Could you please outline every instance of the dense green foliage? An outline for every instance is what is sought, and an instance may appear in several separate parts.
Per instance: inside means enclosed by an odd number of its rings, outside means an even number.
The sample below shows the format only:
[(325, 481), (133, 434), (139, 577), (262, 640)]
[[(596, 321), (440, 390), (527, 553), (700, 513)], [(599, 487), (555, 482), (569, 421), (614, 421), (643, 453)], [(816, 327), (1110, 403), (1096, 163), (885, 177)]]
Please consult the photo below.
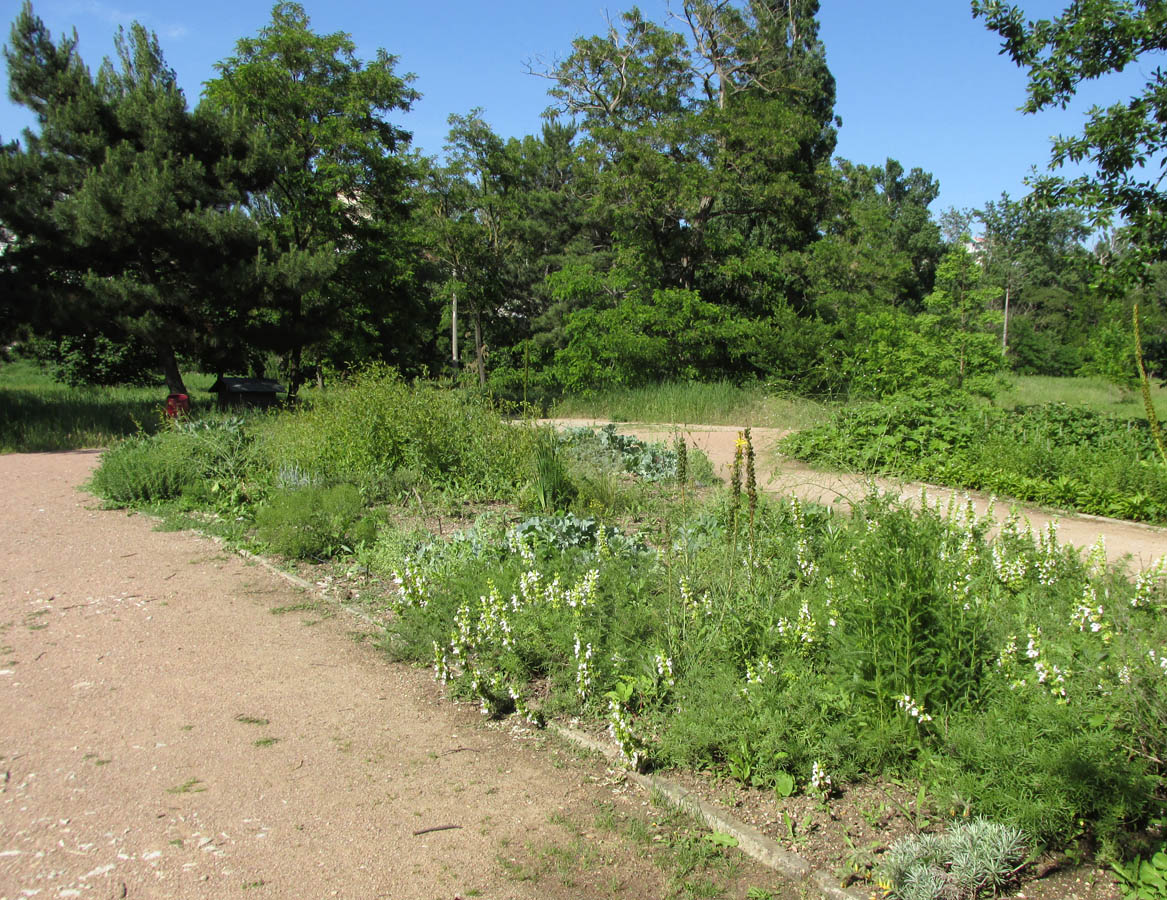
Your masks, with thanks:
[(654, 532), (651, 552), (596, 535), (567, 543), (550, 540), (537, 530), (480, 526), (451, 543), (433, 542), (371, 558), (402, 585), (393, 626), (395, 653), (430, 664), (456, 695), (476, 699), (489, 716), (516, 711), (531, 718), (580, 713), (604, 718), (632, 764), (713, 767), (753, 785), (792, 784), (810, 794), (823, 790), (821, 772), (840, 784), (855, 778), (920, 777), (939, 803), (1016, 824), (1041, 845), (1064, 846), (1085, 833), (1114, 847), (1160, 812), (1163, 773), (1150, 748), (1161, 738), (1164, 683), (1161, 670), (1163, 571), (1150, 574), (1135, 585), (1059, 546), (1053, 533), (1034, 535), (1013, 523), (990, 542), (987, 524), (959, 505), (919, 513), (872, 498), (846, 517), (792, 503), (760, 504), (751, 529), (741, 521), (733, 542), (732, 506), (723, 498), (673, 522), (669, 544)]
[(226, 120), (189, 110), (173, 71), (166, 66), (156, 37), (137, 24), (117, 35), (117, 61), (105, 60), (94, 78), (76, 52), (76, 37), (56, 43), (26, 2), (12, 29), (11, 44), (5, 47), (12, 97), (35, 113), (39, 131), (25, 133), (23, 149), (12, 144), (0, 157), (0, 224), (15, 237), (5, 248), (5, 289), (17, 301), (16, 320), (61, 334), (132, 336), (150, 346), (171, 391), (185, 392), (175, 353), (208, 353), (229, 338), (234, 320), (243, 315), (250, 290), (245, 268), (257, 249), (251, 221), (238, 206), (255, 181), (240, 169), (241, 144)]
[(344, 553), (352, 553), (354, 548), (372, 541), (376, 532), (376, 523), (366, 512), (365, 503), (359, 491), (351, 485), (341, 484), (330, 487), (309, 486), (278, 492), (256, 511), (256, 533), (259, 540), (276, 554), (296, 559), (321, 560)]
[(282, 485), (354, 483), (374, 496), (390, 496), (419, 484), (455, 484), (472, 492), (507, 492), (529, 475), (531, 438), (529, 431), (509, 426), (483, 398), (426, 384), (410, 384), (389, 372), (371, 371), (358, 376), (342, 389), (325, 392), (298, 409), (269, 420), (257, 436), (257, 452)]
[(1082, 407), (1050, 404), (1004, 410), (953, 397), (926, 401), (904, 398), (883, 403), (860, 404), (841, 409), (830, 421), (786, 438), (782, 445), (783, 452), (818, 465), (872, 473), (888, 473), (956, 487), (973, 488), (1024, 501), (1109, 516), (1155, 522), (1167, 522), (1167, 472), (1157, 459), (1153, 437), (1146, 422), (1097, 413)]
[(56, 382), (76, 388), (88, 385), (102, 386), (117, 385), (148, 385), (157, 383), (156, 358), (150, 347), (137, 339), (124, 335), (112, 339), (106, 334), (65, 335), (56, 340), (36, 339), (29, 342), (27, 349), (51, 374)]
[(93, 489), (107, 500), (119, 504), (145, 503), (176, 499), (196, 485), (202, 474), (197, 467), (193, 444), (176, 432), (129, 438), (117, 444), (103, 456), (102, 464), (95, 473), (92, 483)]
[[(764, 381), (803, 396), (879, 398), (898, 393), (993, 392), (997, 373), (1096, 374), (1123, 384), (1135, 378), (1129, 308), (1140, 302), (1147, 362), (1155, 375), (1167, 364), (1163, 271), (1139, 268), (1139, 278), (1101, 278), (1102, 271), (1131, 272), (1145, 255), (1138, 231), (1116, 233), (1092, 252), (1084, 245), (1094, 213), (1077, 193), (1044, 192), (1051, 207), (1002, 198), (974, 211), (933, 216), (939, 185), (927, 171), (889, 159), (871, 165), (835, 158), (834, 83), (818, 33), (815, 0), (685, 0), (668, 24), (651, 23), (634, 9), (611, 19), (603, 33), (576, 38), (555, 64), (531, 73), (547, 78), (551, 105), (538, 133), (511, 139), (495, 133), (479, 108), (452, 115), (444, 159), (408, 154), (409, 134), (395, 121), (420, 100), (389, 52), (361, 61), (348, 34), (316, 34), (302, 6), (282, 1), (256, 35), (240, 38), (192, 112), (155, 37), (136, 25), (118, 39), (118, 56), (91, 75), (70, 37), (55, 42), (26, 3), (5, 46), (12, 96), (35, 113), (36, 127), (0, 152), (0, 228), (4, 237), (0, 326), (5, 339), (41, 336), (51, 368), (75, 382), (129, 377), (109, 342), (146, 346), (171, 390), (183, 390), (181, 367), (280, 376), (295, 399), (302, 385), (373, 363), (474, 379), (497, 397), (545, 406), (559, 398), (676, 381)], [(1017, 43), (1051, 36), (1040, 30), (1006, 36), (1019, 60), (1040, 51)], [(996, 28), (1017, 17), (997, 3), (982, 9)], [(100, 349), (101, 366), (77, 365), (76, 347)], [(1137, 130), (1127, 138), (1155, 153), (1155, 135)]]
[(210, 115), (243, 124), (252, 136), (248, 169), (263, 177), (263, 187), (248, 194), (246, 208), (257, 225), (262, 248), (255, 260), (262, 291), (259, 324), (249, 323), (248, 344), (280, 355), (293, 399), (308, 373), (322, 366), (347, 367), (372, 358), (399, 365), (419, 361), (411, 351), (416, 303), (409, 295), (411, 242), (405, 227), (409, 170), (404, 157), (410, 134), (386, 120), (389, 113), (408, 110), (417, 95), (394, 71), (396, 59), (381, 49), (373, 61), (361, 61), (348, 34), (315, 34), (302, 6), (284, 1), (273, 8), (271, 22), (255, 37), (238, 40), (235, 55), (217, 64), (218, 76), (206, 84), (205, 103)]

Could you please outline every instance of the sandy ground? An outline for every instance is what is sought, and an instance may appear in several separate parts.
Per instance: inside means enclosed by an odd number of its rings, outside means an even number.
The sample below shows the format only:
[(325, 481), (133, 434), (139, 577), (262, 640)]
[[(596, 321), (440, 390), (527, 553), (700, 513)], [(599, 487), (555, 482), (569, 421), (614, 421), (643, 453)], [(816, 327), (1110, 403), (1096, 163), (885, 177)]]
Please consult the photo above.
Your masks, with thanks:
[[(853, 475), (818, 471), (778, 453), (776, 445), (789, 431), (754, 427), (751, 435), (758, 456), (759, 484), (771, 493), (797, 496), (806, 501), (830, 504), (845, 504), (864, 497), (873, 482), (880, 491), (896, 493), (916, 502), (924, 488), (931, 503), (947, 504), (953, 492), (949, 488)], [(1059, 539), (1065, 543), (1088, 549), (1103, 535), (1108, 557), (1112, 562), (1127, 561), (1132, 571), (1148, 567), (1167, 553), (1167, 529), (1099, 517), (1077, 515), (1017, 505), (1015, 510), (1030, 522), (1035, 531), (1053, 519), (1057, 521)], [(662, 425), (618, 424), (617, 431), (651, 441), (669, 441), (679, 429), (688, 442), (705, 452), (720, 475), (727, 479), (733, 463), (738, 428), (730, 426), (705, 426), (690, 428)], [(981, 515), (989, 509), (989, 496), (974, 492), (960, 492), (961, 499), (968, 493)], [(558, 426), (602, 425), (607, 423), (584, 419), (547, 420)], [(1010, 503), (999, 501), (992, 506), (995, 517), (1001, 522), (1011, 513)]]
[[(603, 764), (543, 737), (483, 724), (475, 710), (444, 700), (428, 673), (388, 663), (344, 616), (322, 617), (307, 596), (271, 573), (193, 534), (158, 532), (149, 517), (99, 510), (94, 498), (76, 490), (97, 461), (95, 453), (0, 455), (0, 850), (0, 898), (330, 898), (431, 898), (660, 897), (666, 876), (612, 820), (619, 815), (650, 815), (643, 792), (624, 788)], [(607, 829), (597, 826), (599, 811), (609, 811)]]

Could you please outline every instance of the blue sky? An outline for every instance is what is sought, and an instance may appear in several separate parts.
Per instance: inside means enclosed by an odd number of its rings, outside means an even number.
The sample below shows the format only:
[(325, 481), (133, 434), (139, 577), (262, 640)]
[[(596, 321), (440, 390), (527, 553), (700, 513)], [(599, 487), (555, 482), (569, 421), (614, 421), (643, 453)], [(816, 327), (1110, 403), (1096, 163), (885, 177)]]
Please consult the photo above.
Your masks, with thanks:
[[(970, 15), (968, 0), (821, 0), (821, 34), (837, 84), (837, 113), (843, 120), (836, 154), (859, 163), (877, 163), (893, 156), (909, 169), (918, 165), (938, 178), (942, 193), (932, 209), (977, 207), (1007, 191), (1015, 198), (1026, 192), (1022, 181), (1032, 166), (1045, 167), (1052, 134), (1079, 131), (1088, 106), (1127, 97), (1141, 83), (1135, 71), (1082, 92), (1082, 99), (1069, 110), (1024, 116), (1016, 110), (1024, 101), (1025, 76), (999, 52), (999, 40)], [(379, 0), (375, 3), (350, 0), (303, 3), (317, 32), (345, 31), (352, 34), (362, 58), (370, 58), (380, 46), (399, 58), (398, 73), (413, 72), (422, 98), (398, 123), (414, 133), (414, 144), (428, 154), (440, 154), (450, 114), (481, 107), (495, 131), (507, 137), (537, 132), (549, 83), (526, 73), (525, 63), (568, 54), (572, 38), (601, 32), (606, 11), (614, 17), (627, 6), (581, 0), (510, 0), (488, 3), (477, 0)], [(193, 106), (216, 61), (230, 55), (238, 37), (254, 34), (269, 20), (271, 4), (254, 0), (38, 0), (33, 8), (56, 35), (76, 26), (82, 55), (93, 69), (110, 51), (116, 26), (137, 20), (156, 33)], [(0, 138), (11, 140), (31, 121), (25, 111), (7, 101), (6, 93), (0, 104)], [(1033, 18), (1055, 16), (1064, 4), (1050, 0), (1030, 0), (1022, 6)], [(646, 17), (665, 21), (669, 6), (662, 0), (646, 0), (639, 4)], [(21, 4), (16, 0), (0, 0), (3, 39)]]

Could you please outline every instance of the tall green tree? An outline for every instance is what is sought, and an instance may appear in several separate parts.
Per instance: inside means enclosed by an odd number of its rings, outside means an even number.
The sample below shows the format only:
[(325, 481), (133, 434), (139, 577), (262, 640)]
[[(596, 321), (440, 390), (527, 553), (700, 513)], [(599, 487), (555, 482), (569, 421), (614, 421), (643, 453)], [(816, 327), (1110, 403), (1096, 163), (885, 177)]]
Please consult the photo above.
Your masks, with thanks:
[(11, 237), (5, 255), (9, 287), (24, 299), (22, 318), (65, 331), (100, 332), (106, 323), (153, 346), (171, 392), (185, 391), (176, 353), (202, 354), (241, 316), (252, 288), (256, 236), (253, 223), (239, 207), (246, 192), (261, 186), (259, 169), (245, 173), (246, 146), (222, 119), (203, 109), (191, 113), (155, 37), (137, 23), (116, 36), (117, 60), (106, 60), (94, 78), (76, 51), (76, 34), (56, 42), (26, 2), (3, 50), (10, 72), (9, 96), (35, 113), (37, 127), (25, 131), (22, 148), (10, 145), (0, 159), (0, 224)]
[(419, 207), (427, 213), (427, 255), (437, 264), (442, 276), (433, 285), (448, 314), (441, 331), (466, 347), (472, 340), (479, 381), (487, 381), (486, 346), (499, 376), (490, 376), (496, 388), (512, 392), (522, 372), (549, 360), (551, 353), (563, 345), (565, 307), (547, 279), (569, 263), (596, 260), (595, 244), (604, 237), (587, 216), (586, 190), (591, 170), (574, 149), (575, 127), (555, 121), (545, 121), (540, 135), (505, 141), (492, 131), (479, 108), (462, 115), (451, 115), (445, 161), (429, 161), (422, 181), (424, 188)]
[(263, 232), (261, 267), (267, 296), (256, 338), (283, 357), (292, 398), (315, 365), (351, 361), (337, 357), (353, 334), (382, 345), (383, 355), (400, 362), (417, 342), (412, 330), (420, 315), (412, 282), (412, 243), (408, 207), (411, 164), (405, 153), (411, 136), (386, 117), (409, 110), (419, 95), (410, 87), (411, 76), (396, 75), (396, 59), (381, 49), (368, 63), (357, 58), (353, 41), (347, 33), (316, 34), (302, 5), (284, 1), (273, 8), (271, 21), (255, 36), (238, 40), (235, 54), (217, 65), (218, 76), (206, 85), (206, 102), (214, 109), (245, 124), (262, 141), (259, 159), (275, 173), (269, 188), (250, 197), (250, 211)]
[[(1167, 195), (1161, 174), (1167, 145), (1167, 77), (1160, 68), (1147, 66), (1143, 90), (1124, 100), (1090, 110), (1082, 134), (1056, 137), (1052, 145), (1051, 166), (1054, 170), (1068, 163), (1089, 162), (1094, 172), (1070, 178), (1048, 175), (1035, 180), (1035, 195), (1053, 207), (1069, 203), (1094, 211), (1096, 226), (1117, 213), (1133, 228), (1141, 261), (1167, 260)], [(1023, 110), (1033, 114), (1052, 107), (1066, 108), (1082, 83), (1141, 64), (1167, 49), (1167, 4), (1159, 0), (1075, 0), (1055, 19), (1028, 20), (1021, 7), (998, 0), (972, 0), (972, 12), (1002, 37), (1002, 51), (1029, 73), (1028, 94)]]
[(704, 278), (729, 301), (757, 314), (774, 298), (741, 283), (727, 283), (726, 258), (761, 253), (766, 261), (750, 269), (781, 271), (782, 255), (805, 248), (815, 237), (821, 206), (820, 177), (834, 147), (834, 87), (817, 34), (817, 2), (806, 0), (756, 0), (740, 3), (688, 0), (679, 15), (690, 37), (647, 21), (635, 7), (603, 34), (573, 41), (573, 52), (546, 74), (556, 82), (550, 91), (558, 110), (575, 118), (586, 138), (583, 148), (596, 166), (596, 216), (609, 216), (616, 263), (636, 270), (639, 277), (659, 286), (701, 290)]
[(840, 158), (833, 167), (828, 207), (821, 226), (822, 237), (812, 245), (807, 254), (807, 290), (815, 311), (831, 320), (847, 319), (856, 312), (884, 305), (901, 307), (912, 313), (920, 310), (923, 297), (932, 290), (937, 262), (942, 252), (940, 231), (927, 208), (938, 195), (939, 185), (931, 175), (916, 167), (907, 173), (899, 162), (890, 158), (881, 166), (856, 165)]
[[(1057, 307), (1075, 307), (1086, 301), (1084, 271), (1089, 257), (1081, 243), (1088, 234), (1081, 211), (1071, 208), (1053, 209), (1030, 202), (1012, 200), (1006, 192), (998, 200), (988, 202), (974, 214), (982, 225), (981, 260), (988, 280), (1000, 290), (1002, 301), (1002, 352), (1008, 352), (1011, 312), (1018, 312), (1030, 318), (1030, 322), (1046, 329), (1053, 325)], [(1069, 322), (1059, 322), (1057, 342), (1066, 341)]]
[(990, 387), (989, 380), (1002, 370), (1004, 357), (996, 343), (996, 334), (999, 318), (992, 310), (1000, 291), (987, 282), (983, 268), (966, 247), (957, 244), (946, 252), (937, 269), (935, 290), (925, 299), (926, 313), (921, 317), (924, 331), (941, 351), (935, 375), (958, 390), (984, 390)]

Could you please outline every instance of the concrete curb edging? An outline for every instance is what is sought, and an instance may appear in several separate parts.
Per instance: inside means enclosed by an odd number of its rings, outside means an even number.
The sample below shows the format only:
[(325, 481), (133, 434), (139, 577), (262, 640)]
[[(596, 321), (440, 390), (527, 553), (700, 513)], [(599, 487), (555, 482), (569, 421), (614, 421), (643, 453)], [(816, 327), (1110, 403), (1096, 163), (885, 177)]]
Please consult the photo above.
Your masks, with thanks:
[[(233, 550), (240, 556), (247, 560), (258, 564), (297, 587), (307, 591), (319, 594), (323, 594), (319, 586), (281, 568), (266, 558), (240, 547), (231, 548), (221, 539), (213, 535), (204, 535)], [(376, 627), (381, 627), (382, 623), (379, 623), (362, 610), (339, 600), (332, 600), (348, 613), (358, 618), (367, 624)]]
[[(673, 805), (699, 818), (716, 831), (730, 835), (737, 840), (739, 849), (757, 861), (773, 869), (786, 878), (811, 887), (827, 900), (868, 900), (868, 896), (842, 887), (829, 873), (814, 869), (810, 863), (799, 855), (788, 851), (753, 827), (734, 818), (676, 784), (658, 776), (641, 774), (627, 769), (625, 776), (646, 790), (659, 792)], [(619, 762), (619, 752), (615, 747), (578, 730), (555, 723), (548, 723), (547, 730), (575, 745), (599, 753), (611, 761)]]

